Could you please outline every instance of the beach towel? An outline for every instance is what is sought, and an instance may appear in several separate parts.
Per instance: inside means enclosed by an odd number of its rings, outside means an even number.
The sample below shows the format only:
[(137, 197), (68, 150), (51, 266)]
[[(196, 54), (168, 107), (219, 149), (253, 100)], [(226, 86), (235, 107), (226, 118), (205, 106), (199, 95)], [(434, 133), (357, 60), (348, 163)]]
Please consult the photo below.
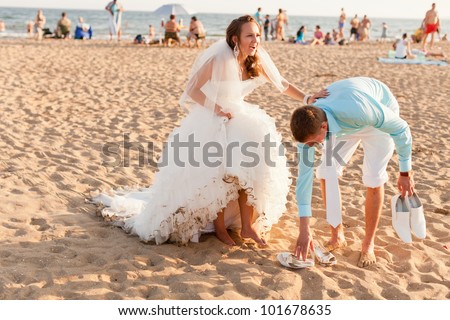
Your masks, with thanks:
[(448, 62), (447, 61), (437, 60), (431, 60), (411, 59), (406, 59), (386, 58), (380, 57), (379, 56), (378, 61), (382, 63), (399, 64), (416, 64), (431, 65), (444, 66), (448, 66)]

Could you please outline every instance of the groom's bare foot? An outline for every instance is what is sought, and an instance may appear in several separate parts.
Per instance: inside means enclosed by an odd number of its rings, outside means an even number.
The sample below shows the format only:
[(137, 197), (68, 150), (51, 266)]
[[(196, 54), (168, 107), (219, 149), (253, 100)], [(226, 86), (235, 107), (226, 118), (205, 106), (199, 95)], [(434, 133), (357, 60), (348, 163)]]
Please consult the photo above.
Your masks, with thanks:
[(247, 229), (242, 229), (241, 232), (241, 237), (245, 239), (246, 238), (250, 238), (254, 240), (258, 245), (262, 247), (266, 247), (267, 245), (267, 244), (264, 239), (260, 238), (256, 232), (256, 231), (251, 228)]
[(231, 238), (226, 229), (224, 231), (220, 231), (216, 230), (216, 235), (219, 240), (227, 245), (231, 246), (235, 246), (236, 244), (232, 238)]
[(331, 252), (332, 251), (337, 249), (346, 247), (347, 243), (345, 239), (343, 226), (341, 223), (338, 227), (334, 228), (330, 225), (331, 236), (330, 240), (325, 244), (326, 249)]
[(364, 268), (376, 263), (376, 258), (374, 252), (374, 245), (373, 241), (368, 240), (364, 239), (362, 245), (362, 247), (360, 257), (358, 264), (358, 267), (363, 268)]
[(328, 251), (330, 251), (330, 252), (340, 248), (343, 248), (347, 246), (347, 243), (345, 239), (341, 238), (342, 239), (331, 239), (327, 242), (325, 246)]
[(374, 252), (361, 252), (360, 258), (358, 263), (358, 267), (363, 268), (364, 268), (376, 263), (376, 258)]

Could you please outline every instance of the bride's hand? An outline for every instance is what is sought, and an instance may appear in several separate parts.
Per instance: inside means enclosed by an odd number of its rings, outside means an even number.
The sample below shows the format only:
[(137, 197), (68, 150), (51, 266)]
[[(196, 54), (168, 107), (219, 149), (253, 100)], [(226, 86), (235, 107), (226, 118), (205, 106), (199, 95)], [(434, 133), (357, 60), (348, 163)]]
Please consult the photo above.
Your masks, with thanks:
[(329, 94), (329, 92), (325, 89), (322, 90), (312, 95), (308, 100), (308, 104), (313, 103), (318, 99), (327, 97)]
[(224, 113), (223, 111), (219, 111), (218, 113), (217, 111), (217, 115), (223, 117), (227, 117), (225, 118), (231, 119), (232, 117), (231, 113)]
[(223, 112), (219, 106), (217, 104), (215, 108), (215, 112), (218, 116), (223, 117), (225, 117), (229, 119), (233, 118), (232, 117), (231, 113), (227, 113)]

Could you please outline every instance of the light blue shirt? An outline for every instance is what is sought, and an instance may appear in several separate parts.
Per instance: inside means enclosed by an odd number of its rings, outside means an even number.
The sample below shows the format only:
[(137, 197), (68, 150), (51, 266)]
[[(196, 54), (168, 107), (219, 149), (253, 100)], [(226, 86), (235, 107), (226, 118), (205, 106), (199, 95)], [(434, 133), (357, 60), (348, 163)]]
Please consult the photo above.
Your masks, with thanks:
[[(378, 80), (364, 77), (357, 77), (337, 81), (328, 87), (329, 96), (323, 99), (319, 99), (313, 104), (326, 112), (329, 132), (337, 137), (352, 134), (368, 127), (373, 127), (389, 134), (393, 139), (398, 155), (400, 172), (411, 171), (412, 138), (408, 124), (399, 117), (395, 99), (387, 86)], [(299, 162), (299, 173), (296, 186), (296, 194), (299, 216), (303, 217), (312, 216), (311, 202), (314, 172), (314, 159), (315, 149), (299, 142), (298, 146)]]
[(261, 17), (261, 13), (258, 11), (257, 11), (254, 16), (255, 19), (257, 23), (261, 25), (261, 23), (262, 25), (264, 21), (262, 21)]

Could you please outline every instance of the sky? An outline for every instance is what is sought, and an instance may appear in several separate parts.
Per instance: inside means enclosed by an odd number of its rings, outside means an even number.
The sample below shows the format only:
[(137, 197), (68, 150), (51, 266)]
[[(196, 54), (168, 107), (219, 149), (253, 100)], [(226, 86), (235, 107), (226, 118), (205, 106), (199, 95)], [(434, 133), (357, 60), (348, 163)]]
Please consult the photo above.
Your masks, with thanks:
[[(220, 13), (253, 14), (259, 6), (264, 13), (274, 14), (281, 8), (287, 10), (288, 15), (319, 16), (338, 16), (342, 7), (349, 17), (355, 14), (362, 15), (366, 14), (370, 17), (405, 18), (422, 19), (426, 11), (430, 9), (433, 1), (425, 0), (208, 0), (119, 0), (127, 11), (153, 11), (163, 4), (172, 3), (178, 3), (183, 5), (192, 12), (211, 13)], [(0, 7), (19, 7), (71, 9), (103, 9), (109, 0), (0, 0)], [(450, 18), (450, 0), (435, 0), (436, 8), (441, 18)]]

